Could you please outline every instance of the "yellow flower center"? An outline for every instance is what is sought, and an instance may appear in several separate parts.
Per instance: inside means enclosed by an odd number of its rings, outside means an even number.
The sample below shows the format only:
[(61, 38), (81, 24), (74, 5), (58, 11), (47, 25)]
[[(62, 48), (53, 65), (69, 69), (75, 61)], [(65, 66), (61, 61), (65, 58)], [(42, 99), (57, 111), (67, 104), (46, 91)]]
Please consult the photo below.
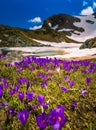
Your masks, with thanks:
[(45, 122), (45, 120), (42, 120), (41, 123), (44, 124)]
[(59, 116), (58, 119), (60, 123), (62, 119), (62, 118)]

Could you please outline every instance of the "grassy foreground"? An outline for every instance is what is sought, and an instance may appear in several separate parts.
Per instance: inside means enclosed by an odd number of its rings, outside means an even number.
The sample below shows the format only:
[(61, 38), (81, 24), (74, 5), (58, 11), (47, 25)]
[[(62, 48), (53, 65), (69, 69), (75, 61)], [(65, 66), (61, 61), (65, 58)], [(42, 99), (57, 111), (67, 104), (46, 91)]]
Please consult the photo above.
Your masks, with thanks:
[(40, 130), (38, 129), (45, 130), (95, 130), (96, 128), (96, 61), (89, 60), (83, 61), (68, 61), (55, 59), (45, 58), (27, 57), (21, 62), (15, 62), (14, 65), (8, 64), (6, 62), (6, 57), (1, 55), (0, 62), (0, 127), (2, 127), (2, 130)]

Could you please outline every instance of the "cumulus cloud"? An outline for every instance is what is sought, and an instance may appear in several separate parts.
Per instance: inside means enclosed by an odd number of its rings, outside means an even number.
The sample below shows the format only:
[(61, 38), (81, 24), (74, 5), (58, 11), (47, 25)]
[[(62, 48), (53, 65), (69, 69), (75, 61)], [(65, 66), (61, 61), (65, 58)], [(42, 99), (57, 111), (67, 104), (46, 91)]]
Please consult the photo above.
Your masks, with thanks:
[(41, 23), (42, 21), (40, 17), (35, 17), (35, 18), (28, 20), (28, 22), (37, 23)]
[(93, 3), (93, 8), (96, 8), (96, 2)]
[(31, 27), (30, 26), (29, 30), (36, 30), (42, 28), (42, 25), (37, 26)]
[(93, 8), (90, 6), (88, 7), (87, 8), (82, 10), (80, 14), (83, 15), (89, 15), (93, 13), (94, 13)]
[(88, 4), (88, 2), (84, 0), (83, 2), (83, 6), (89, 5)]

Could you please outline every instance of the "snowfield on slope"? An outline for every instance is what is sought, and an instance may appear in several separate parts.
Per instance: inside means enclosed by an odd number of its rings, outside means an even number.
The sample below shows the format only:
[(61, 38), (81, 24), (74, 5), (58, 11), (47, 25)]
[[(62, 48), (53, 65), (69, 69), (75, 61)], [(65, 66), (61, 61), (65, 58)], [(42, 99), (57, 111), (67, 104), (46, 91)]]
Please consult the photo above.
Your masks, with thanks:
[(59, 51), (62, 47), (62, 51), (63, 50), (68, 54), (61, 55), (49, 56), (52, 57), (67, 58), (77, 57), (81, 57), (89, 55), (95, 55), (96, 53), (96, 48), (88, 49), (79, 49), (81, 45), (81, 44), (72, 43), (68, 43), (64, 42), (58, 43), (52, 42), (44, 41), (33, 39), (34, 40), (41, 43), (45, 45), (50, 45), (54, 47), (54, 48), (57, 47), (58, 47)]
[(81, 20), (82, 21), (73, 23), (75, 26), (79, 27), (83, 27), (85, 31), (80, 33), (80, 32), (75, 31), (73, 32), (78, 33), (81, 35), (77, 35), (72, 33), (71, 37), (68, 36), (68, 37), (78, 41), (83, 42), (88, 39), (91, 38), (96, 37), (96, 19), (93, 15), (90, 15), (86, 16), (75, 16)]
[(33, 55), (37, 56), (35, 55), (42, 57), (47, 57), (45, 56), (53, 58), (55, 57), (60, 58), (71, 58), (78, 57), (82, 57), (90, 55), (90, 56), (92, 55), (96, 55), (96, 48), (88, 49), (80, 49), (78, 48), (82, 45), (81, 44), (69, 43), (61, 42), (63, 43), (58, 43), (52, 42), (42, 41), (34, 39), (36, 41), (43, 44), (44, 45), (51, 45), (51, 47), (16, 47), (4, 48), (7, 50), (11, 50), (20, 51), (27, 52), (23, 55)]

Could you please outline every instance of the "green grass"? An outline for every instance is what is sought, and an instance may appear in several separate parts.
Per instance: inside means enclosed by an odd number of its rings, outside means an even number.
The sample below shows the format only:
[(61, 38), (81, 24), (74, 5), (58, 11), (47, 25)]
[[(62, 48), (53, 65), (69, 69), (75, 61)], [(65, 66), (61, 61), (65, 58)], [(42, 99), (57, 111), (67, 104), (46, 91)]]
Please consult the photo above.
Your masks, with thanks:
[[(86, 66), (83, 65), (84, 60), (81, 62), (82, 64), (77, 64), (74, 62), (67, 62), (69, 65), (67, 66), (74, 66), (72, 67), (74, 68), (69, 71), (67, 71), (63, 65), (65, 62), (58, 62), (58, 67), (57, 67), (53, 65), (55, 64), (46, 62), (46, 68), (43, 63), (45, 62), (40, 62), (43, 65), (41, 66), (40, 67), (39, 62), (32, 62), (29, 66), (23, 66), (23, 71), (21, 71), (17, 72), (15, 67), (14, 66), (10, 67), (6, 67), (4, 64), (6, 63), (6, 58), (4, 59), (0, 59), (0, 67), (1, 71), (0, 74), (0, 78), (6, 78), (8, 83), (9, 83), (9, 86), (7, 90), (4, 88), (4, 93), (2, 98), (0, 98), (0, 102), (8, 102), (10, 107), (14, 107), (17, 113), (20, 109), (27, 108), (30, 104), (34, 104), (39, 106), (38, 107), (35, 111), (31, 110), (27, 123), (25, 127), (23, 127), (17, 117), (7, 116), (7, 112), (8, 108), (4, 107), (0, 109), (0, 119), (3, 130), (32, 130), (39, 130), (39, 128), (37, 125), (36, 120), (36, 116), (40, 114), (41, 112), (41, 108), (37, 100), (38, 93), (39, 94), (41, 94), (45, 96), (45, 102), (49, 100), (49, 105), (48, 109), (44, 109), (44, 111), (48, 114), (50, 109), (54, 109), (57, 105), (63, 105), (65, 108), (65, 114), (67, 118), (67, 123), (63, 126), (62, 130), (95, 130), (96, 128), (96, 76), (96, 66), (94, 68), (95, 72), (93, 73), (87, 73), (87, 74), (80, 72), (83, 70), (88, 70), (93, 63), (96, 65), (96, 61), (94, 60), (90, 61), (90, 64)], [(18, 84), (18, 83), (17, 79), (21, 77), (26, 77), (31, 83), (31, 85), (28, 91), (32, 91), (35, 93), (35, 97), (31, 102), (27, 102), (25, 97), (23, 102), (20, 102), (16, 93), (12, 96), (9, 95), (10, 88), (13, 88), (15, 83)], [(88, 90), (88, 94), (84, 95), (85, 96), (80, 96), (81, 90), (82, 88), (86, 88)], [(24, 91), (22, 92), (26, 93), (26, 87), (26, 83), (19, 86), (21, 86), (19, 90), (20, 91)], [(86, 77), (90, 77), (92, 80), (90, 84), (88, 86), (86, 83)], [(42, 80), (47, 82), (47, 89), (42, 87), (41, 82), (42, 84)], [(69, 90), (66, 92), (62, 92), (62, 86), (66, 86)], [(77, 101), (77, 105), (75, 109), (72, 108), (72, 102), (75, 102), (73, 101)], [(73, 79), (75, 83), (73, 87), (70, 87), (69, 82)], [(44, 78), (38, 77), (38, 74), (43, 74), (47, 76), (48, 77)], [(67, 83), (64, 79), (64, 75), (65, 77), (66, 75), (69, 80)], [(60, 67), (61, 65), (62, 69), (58, 72), (56, 68)], [(52, 129), (49, 125), (45, 130), (50, 130)], [(30, 71), (30, 68), (34, 67), (33, 71)], [(75, 66), (79, 66), (79, 69), (76, 69)], [(57, 83), (60, 82), (60, 84)]]
[(0, 43), (0, 47), (9, 47), (24, 46), (41, 46), (43, 45), (39, 43), (33, 40), (33, 39), (42, 40), (53, 42), (58, 42), (56, 43), (64, 41), (69, 43), (74, 42), (74, 43), (78, 43), (80, 42), (71, 39), (67, 37), (67, 35), (62, 32), (59, 32), (55, 30), (49, 29), (47, 30), (43, 28), (38, 30), (29, 30), (17, 28), (12, 27), (8, 26), (0, 25), (0, 39), (3, 41)]
[(70, 43), (74, 42), (75, 43), (80, 43), (80, 42), (73, 40), (70, 38), (68, 38), (66, 34), (63, 33), (65, 32), (58, 32), (57, 30), (47, 29), (41, 28), (43, 29), (36, 30), (34, 31), (30, 30), (26, 30), (25, 33), (29, 36), (39, 40), (41, 40), (53, 42), (58, 42), (56, 43), (64, 41)]
[(94, 45), (93, 43), (92, 48), (96, 48), (96, 41), (94, 41)]

